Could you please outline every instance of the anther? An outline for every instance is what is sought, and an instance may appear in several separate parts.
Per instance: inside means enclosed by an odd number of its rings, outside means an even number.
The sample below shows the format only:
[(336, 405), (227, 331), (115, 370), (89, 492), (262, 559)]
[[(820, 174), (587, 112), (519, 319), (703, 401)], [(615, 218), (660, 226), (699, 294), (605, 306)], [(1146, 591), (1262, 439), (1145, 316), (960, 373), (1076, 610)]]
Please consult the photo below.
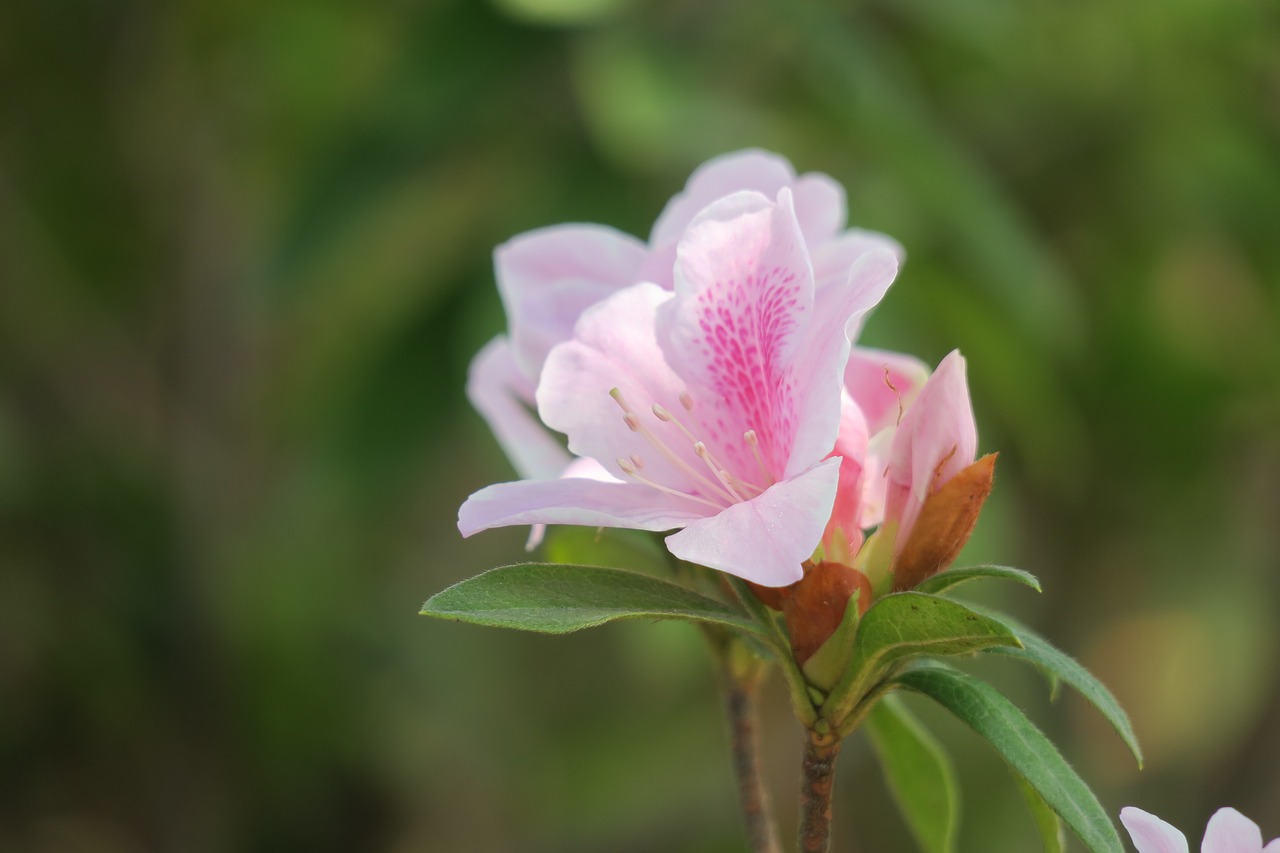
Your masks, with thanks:
[(655, 403), (652, 407), (653, 414), (660, 420), (664, 422), (669, 422), (674, 419), (670, 412), (660, 405)]
[(679, 396), (679, 400), (682, 406), (688, 411), (692, 411), (694, 405), (694, 401), (691, 395), (687, 391), (683, 391)]
[(643, 459), (637, 454), (631, 454), (630, 460), (635, 469), (642, 469), (644, 466)]
[(615, 460), (620, 469), (625, 473), (629, 475), (635, 474), (636, 466), (627, 460), (620, 457)]

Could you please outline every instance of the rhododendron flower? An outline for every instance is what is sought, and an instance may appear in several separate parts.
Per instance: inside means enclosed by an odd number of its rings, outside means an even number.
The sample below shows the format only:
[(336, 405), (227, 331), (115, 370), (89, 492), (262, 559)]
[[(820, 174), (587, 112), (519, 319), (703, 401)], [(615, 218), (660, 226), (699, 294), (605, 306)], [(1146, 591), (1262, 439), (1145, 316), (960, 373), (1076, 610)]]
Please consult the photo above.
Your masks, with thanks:
[[(786, 159), (761, 151), (744, 151), (713, 158), (694, 172), (683, 191), (671, 199), (655, 223), (648, 244), (605, 225), (569, 224), (538, 229), (515, 237), (495, 250), (495, 272), (509, 324), (509, 337), (498, 336), (474, 359), (468, 381), (468, 396), (493, 429), (495, 436), (521, 476), (543, 478), (558, 476), (570, 457), (529, 412), (538, 376), (551, 348), (571, 337), (578, 319), (586, 309), (635, 282), (652, 282), (669, 291), (674, 287), (674, 262), (680, 235), (698, 213), (710, 204), (737, 191), (754, 191), (773, 199), (784, 187), (792, 193), (797, 225), (810, 255), (816, 290), (845, 286), (852, 264), (867, 251), (880, 248), (902, 258), (902, 248), (887, 235), (845, 227), (846, 210), (844, 190), (829, 176), (813, 173), (797, 176)], [(855, 401), (880, 415), (897, 406), (885, 383), (885, 369), (897, 394), (908, 396), (928, 372), (916, 359), (894, 353), (854, 350), (845, 375)]]
[(598, 478), (575, 477), (500, 484), (478, 491), (460, 508), (459, 527), (464, 536), (496, 526), (556, 523), (678, 531), (665, 540), (674, 556), (772, 587), (797, 581), (830, 519), (841, 461), (830, 457), (842, 419), (843, 381), (850, 350), (849, 330), (881, 298), (897, 271), (895, 254), (878, 248), (862, 253), (843, 283), (817, 288), (805, 234), (789, 187), (782, 187), (775, 200), (756, 192), (739, 192), (712, 203), (687, 225), (675, 253), (673, 291), (651, 282), (630, 286), (587, 308), (575, 324), (572, 337), (549, 349), (536, 391), (538, 413), (546, 427), (566, 435), (571, 454), (598, 462), (605, 470)]
[[(1200, 853), (1280, 853), (1280, 837), (1263, 846), (1261, 831), (1257, 824), (1233, 808), (1222, 808), (1213, 815), (1207, 825)], [(1188, 853), (1188, 843), (1182, 832), (1159, 818), (1135, 807), (1127, 807), (1121, 811), (1120, 818), (1139, 853)]]

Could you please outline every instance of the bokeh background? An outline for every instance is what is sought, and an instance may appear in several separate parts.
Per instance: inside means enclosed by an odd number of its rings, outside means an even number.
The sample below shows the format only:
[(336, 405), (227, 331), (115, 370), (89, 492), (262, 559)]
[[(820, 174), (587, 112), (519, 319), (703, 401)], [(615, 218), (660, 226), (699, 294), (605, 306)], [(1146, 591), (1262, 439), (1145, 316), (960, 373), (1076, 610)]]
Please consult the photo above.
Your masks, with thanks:
[[(520, 530), (459, 540), (454, 511), (469, 492), (512, 473), (462, 392), (469, 356), (503, 327), (489, 252), (513, 233), (560, 221), (601, 221), (642, 236), (697, 163), (720, 152), (761, 145), (846, 184), (852, 221), (899, 237), (911, 257), (863, 340), (937, 360), (954, 346), (967, 353), (983, 451), (1001, 450), (997, 488), (964, 559), (1021, 565), (1042, 577), (1046, 592), (977, 588), (1093, 667), (1129, 708), (1149, 761), (1140, 774), (1104, 722), (1072, 694), (1050, 704), (1042, 680), (1010, 662), (981, 664), (1059, 743), (1111, 812), (1135, 803), (1199, 834), (1213, 809), (1231, 803), (1280, 834), (1280, 7), (1271, 0), (785, 3), (780, 0), (457, 0), (338, 2), (22, 0), (0, 4), (0, 850), (33, 853), (168, 851), (733, 851), (743, 849), (711, 664), (689, 626), (629, 624), (553, 639), (429, 621), (415, 615), (422, 600), (456, 580), (523, 556)], [(965, 729), (916, 703), (954, 753), (964, 782), (963, 851), (1033, 851), (1034, 829), (997, 757)], [(861, 738), (844, 751), (837, 800), (839, 849), (875, 853), (911, 849)], [(784, 826), (793, 826), (799, 733), (776, 683), (764, 695), (765, 757)]]

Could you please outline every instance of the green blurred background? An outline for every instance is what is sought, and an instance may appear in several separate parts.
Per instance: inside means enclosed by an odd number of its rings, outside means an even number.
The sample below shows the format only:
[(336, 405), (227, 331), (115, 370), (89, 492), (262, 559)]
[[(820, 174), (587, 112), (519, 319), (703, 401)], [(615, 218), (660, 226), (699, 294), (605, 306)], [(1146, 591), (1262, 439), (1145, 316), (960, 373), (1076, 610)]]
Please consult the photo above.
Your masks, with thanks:
[[(415, 612), (426, 596), (481, 569), (523, 557), (521, 530), (459, 540), (453, 520), (466, 494), (511, 472), (461, 392), (469, 356), (503, 326), (489, 251), (514, 233), (559, 221), (601, 221), (641, 235), (695, 165), (718, 152), (762, 145), (846, 184), (853, 222), (898, 236), (911, 257), (863, 340), (936, 360), (957, 345), (967, 354), (982, 451), (1001, 450), (997, 488), (964, 559), (1018, 564), (1040, 575), (1046, 591), (980, 589), (1094, 668), (1129, 708), (1149, 758), (1140, 774), (1103, 721), (1071, 694), (1051, 704), (1038, 677), (1006, 661), (981, 666), (1054, 736), (1112, 813), (1134, 803), (1198, 834), (1212, 809), (1231, 803), (1280, 835), (1280, 11), (1274, 0), (785, 3), (780, 0), (459, 0), (336, 2), (18, 0), (0, 5), (0, 850), (32, 853), (166, 851), (731, 851), (743, 849), (710, 661), (687, 625), (630, 625), (550, 639), (423, 620)], [(963, 851), (1033, 851), (1035, 834), (997, 757), (966, 730), (917, 703), (955, 753), (964, 783)], [(837, 798), (839, 850), (910, 850), (861, 738), (845, 750)], [(799, 733), (776, 682), (763, 697), (767, 765), (784, 826), (793, 827)]]

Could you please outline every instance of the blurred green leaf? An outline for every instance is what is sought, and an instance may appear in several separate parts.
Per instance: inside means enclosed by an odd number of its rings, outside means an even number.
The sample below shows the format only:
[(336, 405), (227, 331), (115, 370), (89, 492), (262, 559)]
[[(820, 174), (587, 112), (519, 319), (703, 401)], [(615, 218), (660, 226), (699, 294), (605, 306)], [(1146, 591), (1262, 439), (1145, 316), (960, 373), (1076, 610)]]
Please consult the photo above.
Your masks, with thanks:
[(971, 653), (994, 646), (1019, 642), (1013, 632), (1001, 623), (952, 600), (914, 592), (888, 595), (874, 604), (864, 615), (858, 627), (854, 656), (848, 668), (822, 708), (822, 715), (838, 724), (843, 721), (870, 688), (886, 676), (894, 665), (923, 655), (955, 655)]
[(1040, 795), (1020, 774), (1013, 772), (1013, 776), (1025, 800), (1036, 826), (1044, 848), (1045, 853), (1065, 853), (1065, 838), (1061, 820)]
[(717, 624), (760, 635), (764, 629), (748, 617), (722, 603), (670, 582), (628, 571), (589, 566), (530, 563), (497, 568), (456, 584), (432, 597), (424, 604), (420, 614), (473, 624), (553, 634), (567, 633), (621, 619), (636, 618), (688, 620)]
[(916, 586), (915, 591), (930, 594), (938, 594), (962, 583), (975, 579), (990, 578), (1013, 580), (1031, 588), (1038, 592), (1043, 591), (1037, 578), (1029, 572), (1015, 568), (996, 565), (980, 565), (976, 566), (949, 569), (932, 576)]
[(1124, 853), (1122, 844), (1108, 815), (1089, 788), (1064, 759), (1053, 744), (1009, 700), (993, 687), (980, 680), (941, 663), (928, 663), (906, 671), (897, 676), (896, 682), (932, 698), (985, 738), (1095, 853)]
[(906, 709), (896, 696), (888, 696), (876, 703), (866, 720), (866, 728), (894, 798), (910, 830), (924, 853), (951, 853), (954, 849), (960, 810), (957, 785), (953, 765), (939, 743)]
[(1073, 687), (1092, 704), (1111, 724), (1131, 751), (1139, 766), (1143, 766), (1143, 754), (1128, 716), (1112, 693), (1082, 665), (1030, 629), (1003, 615), (991, 613), (990, 617), (1004, 623), (1021, 641), (1022, 647), (1010, 646), (990, 649), (990, 651), (1029, 662), (1044, 670), (1053, 683), (1060, 679)]

